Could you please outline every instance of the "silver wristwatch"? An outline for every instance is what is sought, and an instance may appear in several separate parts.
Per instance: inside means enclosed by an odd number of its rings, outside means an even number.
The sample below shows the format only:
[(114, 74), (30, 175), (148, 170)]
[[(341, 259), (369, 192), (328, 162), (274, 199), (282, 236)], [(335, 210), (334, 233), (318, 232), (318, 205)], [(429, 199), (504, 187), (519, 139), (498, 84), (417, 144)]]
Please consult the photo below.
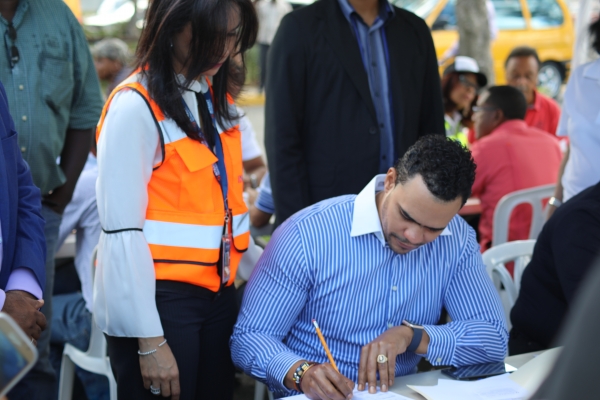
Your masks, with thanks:
[(562, 201), (553, 196), (549, 199), (548, 204), (549, 205), (559, 208), (563, 203)]

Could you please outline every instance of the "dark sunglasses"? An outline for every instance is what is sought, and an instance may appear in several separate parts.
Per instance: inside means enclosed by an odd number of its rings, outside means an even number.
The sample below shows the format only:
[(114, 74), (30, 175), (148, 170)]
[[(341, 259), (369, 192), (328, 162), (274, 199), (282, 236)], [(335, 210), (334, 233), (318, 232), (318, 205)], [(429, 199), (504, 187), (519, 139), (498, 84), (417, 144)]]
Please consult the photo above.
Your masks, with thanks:
[(5, 34), (7, 35), (12, 42), (12, 44), (9, 49), (9, 57), (12, 69), (19, 62), (20, 58), (20, 54), (18, 49), (15, 44), (17, 37), (17, 32), (14, 26), (11, 21), (9, 24)]
[(459, 75), (459, 81), (463, 86), (473, 89), (477, 94), (480, 90), (480, 86), (470, 81), (463, 75)]

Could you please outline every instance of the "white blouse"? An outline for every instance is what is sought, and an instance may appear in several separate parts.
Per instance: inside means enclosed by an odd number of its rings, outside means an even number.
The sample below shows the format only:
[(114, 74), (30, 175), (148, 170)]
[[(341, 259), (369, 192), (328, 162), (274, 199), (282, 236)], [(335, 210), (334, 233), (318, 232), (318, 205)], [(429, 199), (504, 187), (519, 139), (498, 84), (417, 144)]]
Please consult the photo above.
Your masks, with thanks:
[(583, 65), (575, 69), (571, 74), (565, 91), (561, 116), (557, 130), (557, 136), (568, 136), (570, 141), (570, 153), (562, 179), (562, 183), (564, 190), (562, 201), (566, 201), (583, 190), (597, 183), (600, 179), (600, 59)]
[[(133, 228), (143, 229), (148, 201), (147, 186), (150, 180), (154, 166), (161, 161), (162, 157), (158, 131), (146, 102), (138, 93), (124, 89), (114, 96), (102, 128), (98, 145), (98, 162), (97, 201), (99, 216), (103, 230), (110, 231)], [(155, 276), (153, 260), (143, 232), (130, 230), (111, 234), (101, 233), (94, 286), (94, 298), (93, 311), (96, 323), (108, 335), (120, 337), (154, 337), (164, 335), (155, 301)], [(208, 84), (194, 81), (183, 94), (183, 98), (197, 121), (199, 120), (197, 102), (194, 92), (208, 91)], [(180, 137), (186, 136), (171, 119), (162, 122), (165, 136)], [(253, 247), (244, 256), (243, 261), (253, 266), (257, 260), (257, 249)]]

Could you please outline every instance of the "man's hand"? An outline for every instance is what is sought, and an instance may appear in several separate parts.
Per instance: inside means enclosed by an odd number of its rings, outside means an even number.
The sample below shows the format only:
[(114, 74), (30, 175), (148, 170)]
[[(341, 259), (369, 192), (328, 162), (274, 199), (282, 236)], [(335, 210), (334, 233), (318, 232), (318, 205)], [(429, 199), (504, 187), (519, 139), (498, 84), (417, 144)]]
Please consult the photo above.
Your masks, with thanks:
[(305, 372), (301, 382), (301, 389), (308, 398), (314, 400), (340, 400), (351, 399), (354, 386), (353, 382), (339, 373), (328, 363), (322, 363), (311, 367)]
[(6, 299), (2, 311), (10, 315), (26, 334), (35, 341), (40, 337), (41, 333), (46, 327), (47, 323), (44, 315), (39, 310), (44, 304), (44, 300), (38, 300), (28, 292), (17, 290), (6, 291)]
[[(377, 372), (379, 372), (382, 392), (388, 391), (389, 386), (393, 385), (395, 374), (395, 365), (397, 356), (405, 352), (412, 339), (413, 333), (412, 329), (405, 326), (397, 326), (387, 330), (371, 342), (361, 348), (358, 376), (358, 390), (361, 391), (365, 389), (365, 384), (368, 383), (370, 393), (376, 393), (377, 377)], [(384, 363), (378, 363), (377, 359), (379, 355), (384, 355), (388, 361)]]

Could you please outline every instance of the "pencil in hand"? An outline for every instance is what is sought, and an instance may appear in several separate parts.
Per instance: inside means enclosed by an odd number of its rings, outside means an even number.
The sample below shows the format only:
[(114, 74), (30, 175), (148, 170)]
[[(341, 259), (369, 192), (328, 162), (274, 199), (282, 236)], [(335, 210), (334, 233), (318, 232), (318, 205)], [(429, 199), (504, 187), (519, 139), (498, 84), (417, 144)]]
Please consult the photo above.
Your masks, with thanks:
[(339, 371), (334, 360), (332, 355), (328, 347), (320, 329), (315, 319), (312, 319), (312, 322), (315, 327), (316, 331), (317, 334), (329, 360), (334, 369), (339, 373)]

